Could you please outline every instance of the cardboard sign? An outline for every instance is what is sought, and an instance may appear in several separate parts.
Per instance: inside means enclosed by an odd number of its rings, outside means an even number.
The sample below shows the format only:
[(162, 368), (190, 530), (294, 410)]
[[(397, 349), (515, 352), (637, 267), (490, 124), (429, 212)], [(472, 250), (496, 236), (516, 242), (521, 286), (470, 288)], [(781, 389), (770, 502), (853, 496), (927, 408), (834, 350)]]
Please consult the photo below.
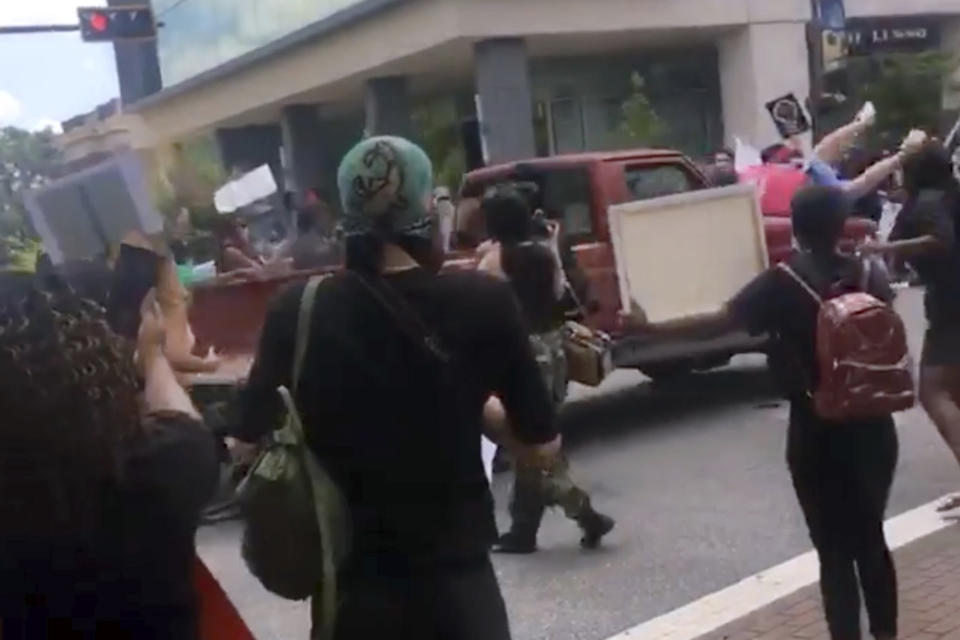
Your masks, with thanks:
[(54, 264), (59, 264), (71, 260), (80, 260), (106, 254), (130, 232), (137, 231), (149, 236), (163, 231), (163, 219), (152, 203), (145, 175), (139, 157), (135, 152), (125, 152), (26, 194), (25, 203), (33, 224)]
[(264, 164), (252, 171), (226, 184), (217, 191), (214, 196), (215, 207), (220, 214), (233, 213), (240, 209), (256, 202), (277, 192), (277, 186), (272, 173), (268, 165)]
[(781, 136), (785, 139), (811, 131), (811, 124), (802, 105), (792, 92), (769, 102), (765, 105), (773, 120)]
[(629, 310), (633, 299), (643, 308), (651, 322), (661, 322), (718, 311), (741, 288), (768, 267), (764, 228), (754, 185), (737, 185), (728, 187), (698, 191), (612, 206), (608, 213), (623, 309)]

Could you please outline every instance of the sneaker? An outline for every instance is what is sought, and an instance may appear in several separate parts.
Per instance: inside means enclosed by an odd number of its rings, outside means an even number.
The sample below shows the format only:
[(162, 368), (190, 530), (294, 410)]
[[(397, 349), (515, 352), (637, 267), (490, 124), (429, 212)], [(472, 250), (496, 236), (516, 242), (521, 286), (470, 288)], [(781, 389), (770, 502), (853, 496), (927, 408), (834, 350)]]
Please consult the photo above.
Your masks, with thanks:
[(535, 553), (537, 550), (536, 537), (521, 534), (514, 531), (510, 531), (501, 535), (494, 545), (492, 549), (494, 553), (523, 555)]
[(584, 534), (581, 540), (581, 546), (585, 549), (594, 549), (598, 548), (603, 537), (612, 531), (615, 525), (615, 521), (611, 517), (601, 514), (596, 514), (581, 526)]

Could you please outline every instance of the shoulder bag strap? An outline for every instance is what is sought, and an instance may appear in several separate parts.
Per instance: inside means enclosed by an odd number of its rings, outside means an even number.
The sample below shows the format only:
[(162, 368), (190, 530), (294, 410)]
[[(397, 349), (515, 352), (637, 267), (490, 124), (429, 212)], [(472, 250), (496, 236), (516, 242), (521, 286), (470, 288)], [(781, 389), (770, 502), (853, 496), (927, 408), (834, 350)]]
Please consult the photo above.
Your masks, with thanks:
[[(319, 602), (311, 603), (311, 610), (320, 612), (319, 636), (320, 640), (332, 640), (333, 636), (337, 604), (337, 585), (332, 533), (331, 515), (326, 507), (331, 504), (331, 496), (327, 496), (328, 487), (322, 480), (324, 473), (307, 445), (302, 420), (291, 393), (286, 387), (280, 387), (279, 392), (288, 410), (290, 427), (294, 433), (303, 456), (303, 464), (309, 478), (311, 493), (314, 503), (314, 510), (321, 538), (322, 578)], [(313, 276), (306, 283), (300, 302), (291, 381), (294, 389), (297, 389), (309, 341), (312, 319), (318, 288), (326, 276)]]
[(327, 278), (323, 276), (314, 276), (309, 279), (304, 288), (301, 299), (298, 315), (297, 328), (291, 381), (294, 392), (298, 388), (300, 376), (309, 341), (312, 322), (312, 316), (319, 285)]
[(819, 305), (823, 305), (823, 297), (792, 268), (792, 267), (785, 263), (780, 263), (777, 267), (803, 288), (817, 303)]
[(407, 337), (426, 351), (434, 358), (443, 363), (450, 361), (450, 355), (445, 349), (439, 337), (426, 325), (421, 316), (403, 297), (403, 296), (381, 278), (373, 279), (367, 278), (354, 272), (348, 272), (387, 312)]

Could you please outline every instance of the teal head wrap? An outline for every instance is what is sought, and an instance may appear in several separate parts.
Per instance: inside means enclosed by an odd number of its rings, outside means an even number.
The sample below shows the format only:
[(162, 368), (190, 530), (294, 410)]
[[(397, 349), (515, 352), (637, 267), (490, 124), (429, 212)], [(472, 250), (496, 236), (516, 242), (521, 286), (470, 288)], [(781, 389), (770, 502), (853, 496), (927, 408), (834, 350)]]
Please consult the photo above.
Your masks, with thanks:
[(364, 139), (345, 155), (338, 170), (338, 183), (343, 209), (343, 229), (348, 236), (377, 232), (389, 236), (417, 236), (426, 238), (430, 236), (432, 219), (428, 210), (432, 188), (432, 165), (426, 153), (418, 146), (403, 138), (387, 136)]

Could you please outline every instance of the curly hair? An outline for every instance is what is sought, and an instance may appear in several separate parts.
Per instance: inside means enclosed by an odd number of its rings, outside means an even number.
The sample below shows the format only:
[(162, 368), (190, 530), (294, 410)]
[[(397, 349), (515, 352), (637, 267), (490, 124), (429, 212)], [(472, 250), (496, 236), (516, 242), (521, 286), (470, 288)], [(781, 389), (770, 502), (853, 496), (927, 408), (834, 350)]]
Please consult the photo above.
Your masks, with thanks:
[(0, 535), (50, 536), (62, 531), (92, 531), (99, 519), (104, 497), (119, 480), (121, 447), (141, 432), (138, 392), (139, 384), (133, 360), (133, 345), (112, 332), (107, 326), (103, 307), (82, 298), (56, 278), (38, 278), (29, 274), (5, 273), (0, 276), (0, 440)]

